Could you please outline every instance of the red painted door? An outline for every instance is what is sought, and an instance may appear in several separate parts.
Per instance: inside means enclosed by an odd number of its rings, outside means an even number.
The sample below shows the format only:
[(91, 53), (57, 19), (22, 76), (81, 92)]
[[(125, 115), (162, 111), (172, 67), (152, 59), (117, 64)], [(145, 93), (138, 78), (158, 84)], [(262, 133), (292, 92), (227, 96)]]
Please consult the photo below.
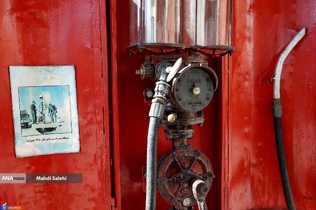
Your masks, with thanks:
[[(142, 60), (140, 56), (129, 56), (125, 51), (130, 44), (129, 33), (129, 4), (122, 0), (117, 1), (111, 1), (112, 35), (112, 44), (111, 53), (113, 63), (112, 72), (113, 116), (116, 120), (113, 125), (114, 129), (115, 170), (114, 171), (116, 196), (117, 200), (118, 209), (130, 210), (139, 209), (145, 209), (145, 193), (143, 189), (143, 168), (146, 163), (146, 153), (147, 135), (149, 119), (148, 115), (150, 107), (144, 101), (143, 91), (147, 88), (155, 88), (155, 81), (151, 80), (142, 80), (135, 72), (142, 65)], [(216, 92), (210, 106), (204, 110), (205, 120), (204, 125), (200, 127), (196, 125), (194, 136), (188, 143), (193, 147), (202, 151), (211, 161), (216, 178), (214, 179), (213, 184), (207, 199), (207, 204), (210, 209), (221, 209), (221, 204), (224, 186), (222, 184), (223, 175), (222, 160), (222, 155), (226, 155), (222, 152), (222, 139), (225, 134), (223, 124), (223, 119), (227, 117), (226, 111), (227, 101), (222, 96), (227, 93), (227, 87), (223, 86), (222, 83), (228, 82), (222, 78), (227, 77), (225, 67), (222, 68), (222, 63), (219, 58), (215, 58), (209, 61), (211, 66), (216, 72), (219, 78), (221, 85)], [(159, 131), (158, 146), (158, 159), (166, 152), (172, 149), (172, 145), (171, 141), (166, 140), (164, 131), (161, 127)], [(172, 207), (157, 192), (157, 209), (167, 209)]]
[[(285, 150), (294, 199), (297, 209), (316, 209), (315, 166), (315, 157), (316, 145), (314, 141), (315, 131), (315, 113), (314, 84), (316, 79), (314, 74), (315, 20), (315, 2), (299, 0), (278, 2), (252, 0), (248, 1), (233, 1), (233, 44), (237, 50), (229, 59), (209, 61), (220, 78), (220, 88), (216, 93), (211, 106), (205, 110), (206, 122), (203, 127), (197, 128), (195, 136), (189, 143), (206, 153), (214, 167), (215, 177), (207, 203), (210, 209), (230, 209), (234, 210), (253, 209), (275, 209), (286, 208), (278, 166), (273, 129), (273, 120), (271, 112), (272, 88), (274, 83), (269, 80), (273, 75), (277, 59), (283, 49), (302, 27), (307, 27), (307, 35), (295, 48), (286, 61), (282, 78), (283, 119), (283, 127)], [(154, 87), (153, 81), (142, 81), (133, 73), (141, 64), (141, 58), (136, 56), (130, 57), (125, 52), (129, 42), (128, 30), (129, 26), (128, 6), (123, 0), (112, 1), (112, 14), (113, 40), (117, 40), (112, 47), (112, 59), (118, 61), (113, 64), (114, 80), (117, 106), (114, 113), (118, 120), (115, 133), (116, 163), (116, 193), (120, 209), (144, 209), (145, 195), (142, 189), (142, 177), (141, 168), (145, 165), (146, 141), (149, 107), (142, 103), (143, 98), (142, 93), (145, 88)], [(165, 140), (163, 130), (159, 134), (158, 156), (162, 154), (172, 146)], [(170, 206), (158, 196), (157, 209), (166, 209)]]
[[(27, 0), (23, 1), (11, 0), (1, 1), (0, 12), (0, 22), (1, 26), (0, 35), (0, 82), (0, 99), (1, 103), (0, 124), (0, 173), (78, 173), (82, 174), (82, 183), (74, 184), (0, 184), (0, 205), (5, 203), (9, 206), (22, 206), (29, 209), (109, 209), (111, 204), (109, 137), (109, 116), (107, 51), (105, 3), (104, 1), (81, 1), (67, 0), (41, 1)], [(79, 121), (79, 127), (81, 148), (79, 153), (69, 154), (61, 154), (22, 158), (16, 158), (14, 151), (14, 136), (9, 75), (9, 65), (35, 66), (48, 65), (74, 65), (76, 74), (77, 102)]]

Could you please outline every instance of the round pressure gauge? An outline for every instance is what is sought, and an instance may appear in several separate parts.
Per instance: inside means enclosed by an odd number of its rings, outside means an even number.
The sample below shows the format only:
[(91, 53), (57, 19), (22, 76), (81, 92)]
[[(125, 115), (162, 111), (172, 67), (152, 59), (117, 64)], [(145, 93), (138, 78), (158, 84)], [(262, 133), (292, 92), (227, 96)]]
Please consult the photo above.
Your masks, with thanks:
[(217, 86), (217, 77), (215, 73), (211, 68), (204, 66), (195, 66), (191, 65), (179, 71), (179, 72), (174, 79), (171, 90), (171, 99), (174, 105), (178, 108), (183, 111), (196, 112), (201, 110), (205, 108), (209, 104), (212, 99), (215, 90)]

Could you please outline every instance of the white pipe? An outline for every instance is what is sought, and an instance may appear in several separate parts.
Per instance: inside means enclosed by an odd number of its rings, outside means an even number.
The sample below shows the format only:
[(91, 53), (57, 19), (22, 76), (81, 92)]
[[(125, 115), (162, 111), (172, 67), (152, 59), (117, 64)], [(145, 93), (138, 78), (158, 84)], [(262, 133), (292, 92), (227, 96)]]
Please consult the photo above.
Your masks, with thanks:
[(273, 95), (274, 99), (280, 99), (280, 83), (283, 64), (285, 60), (288, 55), (299, 41), (303, 38), (306, 33), (306, 29), (305, 27), (300, 30), (300, 31), (292, 40), (286, 47), (282, 52), (279, 58), (278, 59), (275, 71), (274, 82), (274, 86)]

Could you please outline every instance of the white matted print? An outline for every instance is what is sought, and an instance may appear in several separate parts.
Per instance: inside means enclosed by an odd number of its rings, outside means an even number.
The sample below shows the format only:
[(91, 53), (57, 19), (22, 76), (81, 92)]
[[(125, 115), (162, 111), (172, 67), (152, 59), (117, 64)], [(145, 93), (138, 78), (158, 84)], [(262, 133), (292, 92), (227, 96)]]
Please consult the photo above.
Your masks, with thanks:
[(15, 137), (15, 151), (17, 157), (23, 157), (63, 153), (70, 153), (79, 152), (80, 148), (76, 92), (75, 71), (74, 66), (9, 66), (10, 74), (12, 102)]

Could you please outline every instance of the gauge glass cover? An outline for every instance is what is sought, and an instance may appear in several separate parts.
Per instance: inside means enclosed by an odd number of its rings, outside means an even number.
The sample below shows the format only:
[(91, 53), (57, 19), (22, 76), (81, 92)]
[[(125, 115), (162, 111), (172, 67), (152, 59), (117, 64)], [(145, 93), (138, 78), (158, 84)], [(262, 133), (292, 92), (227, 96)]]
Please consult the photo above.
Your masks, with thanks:
[(180, 73), (175, 80), (173, 90), (173, 98), (176, 106), (184, 111), (195, 112), (200, 111), (206, 107), (211, 101), (214, 94), (214, 85), (212, 80), (210, 76), (204, 69), (196, 67), (192, 67), (184, 70), (184, 72)]

